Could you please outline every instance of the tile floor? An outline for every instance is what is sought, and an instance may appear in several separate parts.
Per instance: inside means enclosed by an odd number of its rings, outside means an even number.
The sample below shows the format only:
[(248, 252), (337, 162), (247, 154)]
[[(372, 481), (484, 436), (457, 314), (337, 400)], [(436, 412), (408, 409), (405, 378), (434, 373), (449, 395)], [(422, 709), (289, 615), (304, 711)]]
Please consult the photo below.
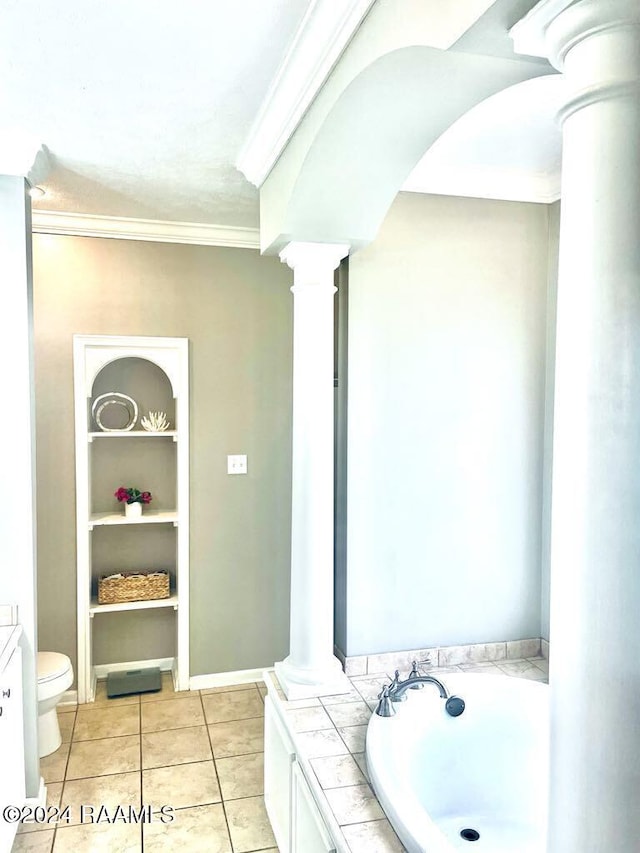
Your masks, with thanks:
[[(174, 694), (170, 678), (164, 675), (162, 692), (107, 700), (104, 683), (99, 684), (95, 703), (85, 706), (59, 708), (63, 743), (57, 752), (41, 761), (50, 806), (69, 806), (70, 822), (53, 827), (21, 826), (11, 853), (95, 853), (151, 853), (174, 850), (210, 853), (276, 853), (276, 846), (263, 804), (263, 750), (264, 684), (251, 684)], [(386, 677), (384, 673), (352, 677), (351, 693), (287, 703), (292, 725), (307, 745), (312, 767), (353, 853), (403, 850), (368, 786), (364, 748), (366, 725)], [(429, 670), (442, 675), (452, 671), (495, 672), (542, 681), (548, 680), (548, 660), (537, 658), (457, 665)], [(150, 805), (155, 819), (164, 804), (175, 808), (173, 822), (128, 823), (86, 822), (86, 806), (94, 806), (94, 816), (103, 805), (112, 817), (117, 806), (139, 810), (142, 804)], [(81, 805), (85, 806), (85, 823), (80, 824)]]
[[(248, 853), (277, 850), (263, 804), (263, 685), (252, 684), (175, 694), (169, 676), (163, 676), (163, 690), (159, 692), (107, 700), (103, 682), (99, 684), (96, 702), (87, 706), (59, 708), (63, 745), (40, 763), (47, 788), (49, 806), (69, 806), (70, 822), (50, 827), (21, 825), (12, 852), (52, 853), (133, 853), (180, 850), (186, 853)], [(154, 819), (149, 823), (101, 822), (87, 823), (87, 806), (94, 806), (94, 818), (102, 805), (112, 817), (117, 806), (139, 812), (142, 804), (151, 806)], [(174, 821), (164, 824), (158, 817), (163, 804), (174, 807)], [(80, 824), (81, 804), (84, 808), (85, 823)]]

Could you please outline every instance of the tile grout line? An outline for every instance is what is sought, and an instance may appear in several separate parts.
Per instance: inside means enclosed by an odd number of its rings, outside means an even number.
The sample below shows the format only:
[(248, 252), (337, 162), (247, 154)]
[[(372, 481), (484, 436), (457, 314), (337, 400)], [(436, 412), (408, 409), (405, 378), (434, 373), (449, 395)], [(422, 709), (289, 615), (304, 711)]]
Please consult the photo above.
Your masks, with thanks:
[[(199, 691), (200, 700), (208, 739), (212, 757), (212, 763), (218, 787), (223, 814), (229, 840), (229, 844), (232, 852), (234, 851), (234, 847), (231, 835), (228, 819), (224, 802), (224, 798), (217, 767), (209, 725), (207, 720), (206, 713), (204, 706), (203, 696), (201, 691)], [(214, 694), (206, 694), (209, 695), (216, 695)]]

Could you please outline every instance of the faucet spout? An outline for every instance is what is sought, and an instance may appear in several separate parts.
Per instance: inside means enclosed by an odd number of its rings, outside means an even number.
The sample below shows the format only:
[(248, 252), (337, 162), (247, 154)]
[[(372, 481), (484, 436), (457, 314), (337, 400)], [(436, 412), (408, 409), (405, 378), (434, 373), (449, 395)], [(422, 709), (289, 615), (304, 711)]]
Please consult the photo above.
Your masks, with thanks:
[(445, 700), (449, 698), (449, 694), (444, 684), (435, 677), (426, 675), (420, 675), (409, 678), (404, 681), (399, 682), (390, 689), (390, 698), (394, 701), (401, 701), (407, 690), (412, 688), (419, 684), (432, 684), (437, 687), (440, 697)]

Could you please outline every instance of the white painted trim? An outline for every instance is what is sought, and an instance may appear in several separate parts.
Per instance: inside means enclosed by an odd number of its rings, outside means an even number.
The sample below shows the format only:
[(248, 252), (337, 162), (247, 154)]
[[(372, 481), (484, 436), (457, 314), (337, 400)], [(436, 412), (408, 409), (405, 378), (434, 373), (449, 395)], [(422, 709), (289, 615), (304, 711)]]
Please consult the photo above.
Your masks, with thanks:
[(76, 705), (78, 702), (78, 690), (68, 690), (63, 694), (61, 699), (59, 703), (58, 702), (59, 706), (72, 705), (70, 704)]
[(546, 31), (550, 23), (574, 1), (572, 0), (543, 0), (533, 7), (523, 18), (514, 24), (508, 33), (514, 44), (514, 52), (518, 54), (541, 57), (547, 57), (547, 50), (545, 42)]
[(100, 680), (105, 679), (110, 672), (119, 672), (144, 668), (159, 667), (161, 671), (172, 671), (175, 658), (170, 656), (170, 658), (143, 660), (99, 665), (94, 666), (96, 678)]
[(263, 677), (264, 667), (260, 668), (192, 676), (189, 681), (189, 690), (195, 690), (227, 686), (238, 684), (246, 684), (256, 682), (263, 682)]
[(259, 229), (209, 224), (141, 219), (38, 210), (34, 209), (32, 213), (32, 229), (34, 233), (95, 237), (214, 246), (259, 249)]
[(434, 162), (432, 168), (421, 170), (407, 180), (403, 186), (402, 191), (454, 196), (549, 204), (560, 199), (561, 180), (559, 172), (549, 173), (545, 172), (533, 173), (487, 168), (476, 169), (455, 167), (448, 168), (443, 164)]
[(25, 798), (25, 805), (32, 808), (41, 807), (46, 807), (47, 801), (47, 789), (43, 777), (40, 777), (39, 789), (37, 797), (29, 797)]
[(375, 0), (312, 0), (261, 106), (256, 119), (235, 164), (253, 185), (261, 186), (306, 112), (373, 4)]

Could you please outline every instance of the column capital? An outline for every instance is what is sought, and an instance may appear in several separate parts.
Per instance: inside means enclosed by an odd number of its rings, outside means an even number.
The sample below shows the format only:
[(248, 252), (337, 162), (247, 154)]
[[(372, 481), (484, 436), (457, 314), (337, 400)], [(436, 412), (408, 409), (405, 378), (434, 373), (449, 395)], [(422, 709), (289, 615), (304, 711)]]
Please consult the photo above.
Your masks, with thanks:
[(286, 263), (297, 274), (301, 274), (305, 278), (309, 275), (313, 277), (329, 273), (333, 273), (340, 263), (349, 253), (350, 248), (349, 244), (322, 243), (312, 242), (292, 241), (281, 251), (279, 256), (282, 262)]
[(516, 53), (547, 58), (559, 70), (564, 70), (566, 56), (578, 43), (603, 33), (640, 25), (640, 4), (636, 0), (546, 0), (541, 0), (528, 14), (511, 28), (510, 33)]

